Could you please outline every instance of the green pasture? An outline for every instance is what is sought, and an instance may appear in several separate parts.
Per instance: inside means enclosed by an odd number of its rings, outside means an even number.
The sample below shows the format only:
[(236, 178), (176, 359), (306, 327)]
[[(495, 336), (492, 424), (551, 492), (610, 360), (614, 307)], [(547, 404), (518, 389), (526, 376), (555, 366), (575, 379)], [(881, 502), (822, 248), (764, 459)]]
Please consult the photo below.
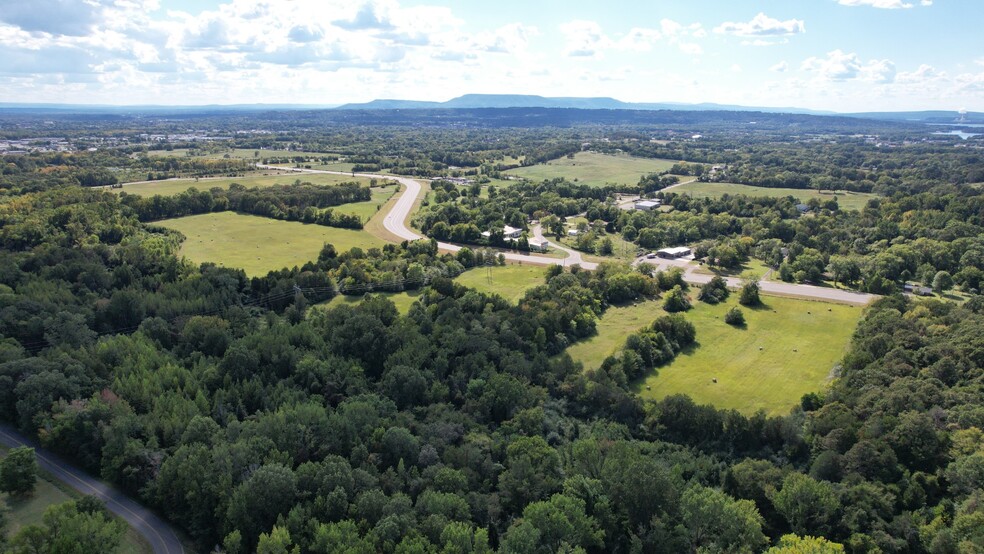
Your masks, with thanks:
[(819, 191), (812, 189), (771, 188), (729, 183), (714, 183), (692, 182), (675, 187), (668, 192), (687, 194), (695, 198), (719, 198), (726, 194), (735, 195), (778, 197), (792, 196), (805, 203), (812, 198), (817, 198), (824, 202), (836, 198), (841, 209), (858, 210), (864, 208), (869, 200), (879, 196), (875, 194), (840, 191)]
[(219, 212), (160, 221), (156, 224), (180, 231), (186, 238), (179, 253), (195, 263), (212, 262), (222, 266), (241, 268), (250, 276), (262, 275), (272, 270), (302, 265), (316, 259), (324, 243), (332, 243), (339, 252), (347, 251), (353, 247), (369, 248), (382, 246), (385, 242), (364, 231), (337, 228), (277, 220), (251, 215), (239, 214), (232, 212)]
[(669, 170), (676, 161), (634, 157), (627, 155), (612, 155), (593, 152), (578, 152), (573, 159), (565, 157), (549, 161), (543, 164), (509, 170), (507, 174), (523, 177), (535, 181), (563, 177), (570, 181), (595, 186), (603, 186), (607, 184), (636, 185), (643, 175)]
[[(673, 362), (654, 371), (637, 386), (637, 393), (646, 398), (661, 398), (678, 393), (687, 394), (699, 403), (735, 409), (749, 416), (761, 408), (771, 415), (785, 414), (805, 393), (822, 390), (830, 378), (832, 370), (844, 354), (862, 311), (861, 307), (763, 295), (764, 306), (756, 309), (741, 307), (748, 323), (742, 329), (723, 323), (724, 312), (737, 304), (737, 295), (733, 294), (726, 303), (714, 306), (698, 302), (684, 316), (696, 326), (698, 345), (680, 354)], [(597, 368), (605, 358), (620, 351), (627, 335), (647, 325), (665, 313), (659, 300), (608, 308), (597, 324), (597, 335), (568, 347), (567, 352), (587, 368)], [(691, 296), (696, 296), (696, 289), (691, 289)]]
[(298, 181), (311, 183), (317, 185), (333, 185), (350, 182), (357, 182), (368, 186), (371, 180), (367, 178), (341, 175), (287, 172), (270, 175), (255, 173), (242, 177), (223, 178), (177, 179), (134, 183), (112, 190), (143, 196), (161, 195), (170, 196), (178, 194), (192, 188), (200, 190), (208, 190), (216, 187), (226, 189), (233, 183), (238, 183), (248, 188), (259, 187), (267, 187), (275, 185), (290, 185)]
[(823, 390), (832, 376), (832, 371), (844, 355), (863, 308), (853, 306), (763, 295), (764, 306), (754, 309), (741, 307), (747, 322), (745, 327), (739, 328), (726, 324), (723, 319), (725, 312), (737, 304), (737, 294), (732, 294), (727, 302), (715, 306), (699, 303), (685, 316), (696, 326), (698, 346), (682, 353), (670, 364), (655, 371), (640, 384), (638, 391), (643, 397), (660, 398), (679, 393), (688, 394), (698, 403), (735, 409), (748, 416), (761, 409), (770, 415), (786, 414), (807, 393)]
[(502, 266), (495, 266), (474, 268), (464, 272), (455, 279), (457, 283), (484, 293), (495, 293), (501, 295), (511, 303), (515, 304), (523, 297), (528, 289), (545, 283), (546, 268), (542, 266), (513, 264)]

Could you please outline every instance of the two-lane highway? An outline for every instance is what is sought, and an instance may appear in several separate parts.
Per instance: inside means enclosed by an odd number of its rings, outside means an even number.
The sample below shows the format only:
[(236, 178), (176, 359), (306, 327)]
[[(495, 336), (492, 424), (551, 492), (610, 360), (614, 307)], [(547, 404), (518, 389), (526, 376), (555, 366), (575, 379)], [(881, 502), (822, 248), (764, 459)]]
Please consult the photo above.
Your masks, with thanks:
[(0, 443), (12, 448), (26, 446), (34, 448), (39, 467), (82, 494), (95, 496), (104, 502), (108, 510), (124, 520), (147, 540), (155, 554), (182, 554), (184, 549), (174, 530), (158, 516), (111, 486), (92, 477), (62, 460), (54, 454), (44, 449), (35, 441), (23, 435), (8, 425), (0, 424)]

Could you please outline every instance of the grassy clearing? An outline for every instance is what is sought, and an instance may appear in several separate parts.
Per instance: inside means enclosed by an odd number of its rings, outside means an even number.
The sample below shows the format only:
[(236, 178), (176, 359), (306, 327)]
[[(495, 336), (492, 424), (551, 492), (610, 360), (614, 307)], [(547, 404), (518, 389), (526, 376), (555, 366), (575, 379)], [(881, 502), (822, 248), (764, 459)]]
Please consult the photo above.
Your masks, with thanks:
[(263, 217), (226, 212), (222, 212), (165, 220), (157, 224), (182, 232), (186, 237), (180, 253), (195, 263), (212, 262), (222, 266), (242, 268), (250, 276), (262, 275), (272, 270), (302, 265), (306, 262), (316, 259), (324, 243), (331, 243), (340, 252), (356, 247), (367, 248), (383, 246), (384, 242), (366, 232), (270, 219)]
[[(395, 292), (375, 292), (371, 294), (387, 298), (395, 304), (398, 311), (402, 314), (407, 314), (411, 306), (418, 298), (422, 294), (421, 290), (411, 290), (413, 291)], [(357, 296), (339, 295), (326, 302), (317, 304), (316, 307), (320, 309), (330, 309), (342, 305), (356, 306), (364, 300), (366, 296)]]
[(396, 191), (396, 186), (390, 186), (388, 187), (379, 187), (371, 189), (372, 195), (371, 199), (367, 201), (345, 204), (330, 208), (335, 212), (356, 215), (364, 222), (368, 221), (376, 215), (382, 212), (382, 207), (392, 198)]
[(734, 409), (749, 416), (761, 408), (771, 415), (785, 414), (806, 393), (821, 390), (829, 380), (833, 368), (843, 356), (862, 311), (860, 307), (767, 296), (762, 296), (766, 306), (755, 310), (742, 308), (748, 325), (743, 329), (724, 324), (723, 315), (731, 307), (738, 304), (734, 293), (727, 303), (715, 306), (698, 303), (686, 316), (696, 327), (699, 346), (681, 354), (670, 364), (660, 368), (639, 385), (638, 391), (643, 397), (659, 398), (678, 393), (687, 394), (699, 403)]
[(484, 293), (497, 293), (512, 303), (518, 302), (524, 295), (527, 290), (544, 283), (545, 279), (546, 268), (540, 266), (512, 264), (504, 266), (482, 267), (474, 268), (463, 273), (455, 279), (457, 283)]
[(693, 271), (700, 274), (747, 278), (762, 279), (765, 274), (773, 269), (762, 261), (751, 257), (749, 260), (734, 270), (726, 270), (714, 268), (704, 265), (695, 266)]
[(843, 191), (826, 191), (819, 193), (814, 189), (769, 188), (729, 183), (708, 183), (694, 182), (681, 185), (670, 190), (670, 192), (681, 194), (688, 194), (696, 198), (721, 198), (724, 194), (737, 195), (779, 197), (791, 196), (805, 202), (812, 198), (817, 198), (823, 201), (827, 201), (836, 198), (841, 209), (858, 210), (864, 208), (869, 200), (878, 197), (878, 195), (867, 193), (859, 193)]
[(226, 189), (233, 183), (238, 183), (248, 188), (292, 184), (299, 180), (318, 185), (333, 185), (348, 182), (359, 182), (368, 186), (370, 182), (368, 178), (329, 174), (316, 174), (310, 173), (302, 174), (294, 172), (276, 172), (268, 171), (254, 174), (243, 177), (223, 178), (180, 179), (146, 182), (142, 182), (126, 185), (121, 189), (113, 189), (114, 191), (143, 196), (159, 195), (168, 196), (173, 196), (194, 187), (200, 190), (208, 190), (216, 187)]
[(643, 175), (667, 170), (676, 162), (671, 160), (640, 158), (627, 155), (611, 155), (594, 152), (578, 152), (573, 159), (565, 157), (553, 160), (543, 164), (509, 170), (508, 174), (527, 178), (536, 181), (561, 177), (593, 186), (602, 186), (609, 183), (616, 184), (635, 185)]
[[(486, 293), (497, 293), (512, 303), (517, 303), (527, 290), (544, 283), (545, 268), (537, 266), (512, 264), (507, 266), (482, 267), (469, 270), (456, 277), (455, 281), (464, 286)], [(378, 292), (374, 294), (390, 299), (402, 315), (408, 313), (411, 306), (421, 294), (420, 290), (398, 292)], [(329, 301), (316, 305), (320, 308), (328, 309), (344, 304), (359, 305), (365, 297), (339, 295)], [(488, 277), (491, 269), (491, 283)]]
[(576, 343), (565, 350), (574, 360), (582, 363), (586, 369), (599, 367), (605, 358), (618, 352), (624, 345), (626, 336), (650, 324), (656, 319), (665, 314), (659, 301), (640, 301), (622, 306), (611, 306), (604, 312), (603, 316), (597, 323), (597, 334), (587, 339)]
[[(212, 159), (221, 159), (227, 157), (235, 159), (246, 159), (259, 161), (265, 158), (274, 157), (295, 156), (316, 157), (338, 155), (323, 153), (280, 150), (252, 149), (224, 149), (216, 152), (211, 152), (199, 154), (191, 157), (209, 158)], [(174, 149), (172, 150), (152, 150), (147, 152), (148, 156), (153, 157), (188, 157), (189, 149)]]
[[(40, 472), (32, 495), (24, 497), (12, 497), (6, 494), (0, 494), (10, 510), (8, 516), (7, 537), (12, 536), (25, 526), (40, 524), (46, 509), (51, 506), (79, 498), (81, 495), (44, 472)], [(117, 551), (118, 554), (149, 554), (153, 552), (151, 546), (131, 527), (127, 526), (120, 547)], [(0, 457), (7, 452), (5, 448), (0, 453)]]

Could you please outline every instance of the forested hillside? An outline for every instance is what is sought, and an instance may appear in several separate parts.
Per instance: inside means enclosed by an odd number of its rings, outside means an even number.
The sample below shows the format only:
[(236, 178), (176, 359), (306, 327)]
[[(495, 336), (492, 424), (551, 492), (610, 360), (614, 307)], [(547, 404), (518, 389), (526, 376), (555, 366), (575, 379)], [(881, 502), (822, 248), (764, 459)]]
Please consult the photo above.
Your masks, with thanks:
[[(979, 505), (984, 417), (980, 348), (984, 304), (913, 303), (898, 296), (870, 307), (832, 390), (803, 398), (802, 408), (783, 418), (752, 417), (695, 405), (684, 396), (644, 403), (628, 391), (631, 372), (623, 360), (583, 371), (558, 351), (592, 332), (595, 320), (612, 301), (657, 293), (660, 281), (616, 267), (595, 273), (554, 270), (517, 305), (461, 288), (439, 275), (459, 262), (435, 255), (426, 242), (365, 256), (326, 249), (317, 265), (249, 281), (238, 271), (182, 264), (173, 256), (174, 237), (145, 231), (129, 208), (110, 194), (68, 189), (19, 198), (4, 206), (4, 257), (0, 303), (2, 415), (49, 447), (157, 507), (192, 536), (203, 550), (252, 551), (258, 544), (289, 540), (306, 551), (602, 552), (761, 551), (787, 534), (823, 537), (854, 552), (972, 551), (984, 542)], [(341, 275), (411, 270), (436, 271), (422, 300), (403, 317), (384, 299), (312, 313), (307, 302), (332, 295), (332, 283)], [(656, 328), (669, 348), (678, 332)], [(320, 297), (294, 292), (294, 283)]]
[[(0, 418), (76, 465), (116, 485), (185, 531), (198, 552), (402, 553), (805, 552), (963, 553), (984, 551), (984, 353), (984, 204), (975, 185), (981, 161), (971, 150), (930, 144), (882, 151), (849, 136), (840, 145), (783, 139), (783, 122), (821, 131), (865, 128), (861, 123), (769, 116), (760, 135), (736, 149), (749, 130), (730, 116), (698, 116), (713, 138), (703, 142), (647, 138), (682, 133), (694, 124), (681, 114), (654, 128), (601, 128), (603, 122), (626, 114), (593, 114), (602, 124), (495, 131), (497, 126), (535, 111), (488, 113), (480, 126), (421, 129), (383, 126), (387, 119), (419, 120), (428, 114), (347, 114), (368, 128), (345, 126), (239, 138), (228, 144), (180, 144), (187, 152), (165, 163), (144, 145), (79, 154), (37, 153), (5, 157), (0, 187)], [(789, 281), (831, 280), (883, 295), (866, 310), (827, 388), (786, 402), (793, 409), (777, 417), (698, 405), (685, 395), (643, 401), (640, 381), (690, 351), (717, 347), (697, 332), (685, 308), (727, 297), (723, 278), (699, 291), (684, 283), (684, 273), (604, 259), (595, 271), (552, 265), (516, 303), (462, 286), (453, 280), (469, 267), (503, 263), (497, 235), (480, 235), (508, 224), (531, 232), (537, 219), (550, 237), (566, 234), (564, 218), (582, 218), (584, 250), (616, 235), (643, 249), (686, 243), (719, 272), (755, 256)], [(429, 239), (342, 251), (327, 243), (309, 263), (250, 278), (241, 270), (180, 259), (181, 234), (155, 224), (162, 218), (232, 210), (269, 218), (358, 227), (364, 222), (333, 218), (332, 207), (371, 198), (358, 184), (242, 187), (143, 197), (95, 189), (120, 175), (253, 171), (237, 150), (278, 146), (287, 164), (356, 163), (405, 174), (471, 174), (472, 184), (436, 179), (413, 221)], [(661, 211), (621, 210), (618, 190), (555, 179), (535, 183), (500, 179), (499, 171), (577, 152), (585, 142), (610, 143), (642, 155), (684, 157), (687, 164), (720, 163), (751, 182), (789, 184), (787, 172), (878, 192), (861, 210), (843, 209), (834, 198), (800, 207), (792, 196), (695, 198), (672, 190), (673, 175), (646, 176), (628, 190), (663, 199)], [(623, 345), (596, 367), (582, 367), (565, 352), (570, 345), (593, 338), (606, 315), (637, 301), (657, 299), (666, 309), (619, 338)], [(907, 280), (940, 280), (941, 293), (958, 286), (960, 294), (922, 300), (898, 294)], [(31, 552), (31, 533), (9, 532), (0, 551)], [(403, 314), (383, 294), (414, 290), (417, 299)], [(438, 252), (436, 238), (472, 244), (454, 255)], [(260, 123), (286, 129), (301, 116), (262, 117)], [(911, 129), (888, 123), (879, 131), (901, 141)], [(68, 119), (66, 134), (82, 136), (90, 122)], [(323, 305), (338, 294), (365, 297), (361, 303)], [(236, 127), (217, 116), (198, 124)], [(729, 332), (743, 332), (729, 311)], [(769, 149), (784, 154), (760, 164)], [(301, 146), (313, 154), (291, 156)]]

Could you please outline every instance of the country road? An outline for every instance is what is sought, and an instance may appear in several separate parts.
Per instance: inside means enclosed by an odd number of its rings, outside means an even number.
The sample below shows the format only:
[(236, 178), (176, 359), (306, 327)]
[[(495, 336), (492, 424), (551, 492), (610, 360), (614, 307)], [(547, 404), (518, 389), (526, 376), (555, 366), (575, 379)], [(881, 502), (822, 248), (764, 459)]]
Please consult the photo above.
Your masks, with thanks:
[[(384, 226), (388, 231), (405, 240), (416, 240), (424, 237), (406, 226), (406, 222), (417, 199), (422, 193), (422, 186), (419, 180), (392, 175), (354, 174), (358, 176), (395, 180), (405, 187), (405, 191), (384, 217)], [(762, 280), (759, 284), (761, 292), (809, 299), (865, 305), (876, 299), (877, 295), (824, 287)], [(508, 260), (544, 265), (580, 265), (583, 269), (594, 270), (599, 264), (583, 260), (578, 253), (576, 257), (570, 256), (571, 250), (564, 248), (559, 248), (569, 253), (569, 258), (561, 259), (511, 252), (503, 252), (504, 257)], [(684, 278), (688, 283), (700, 285), (709, 282), (714, 276), (695, 272), (693, 262), (679, 259), (675, 260), (656, 259), (648, 261), (661, 268), (672, 266), (684, 269)], [(289, 168), (257, 164), (258, 169), (278, 169), (306, 173), (322, 173), (348, 175), (352, 173), (330, 171)], [(438, 247), (443, 251), (458, 252), (462, 247), (452, 244), (439, 242)], [(736, 277), (726, 277), (727, 285), (733, 289), (741, 286), (741, 279)]]
[(153, 513), (111, 486), (88, 475), (84, 472), (63, 461), (55, 455), (44, 449), (35, 441), (26, 437), (8, 425), (0, 424), (0, 443), (10, 447), (28, 446), (34, 448), (40, 468), (82, 494), (95, 496), (104, 502), (108, 510), (124, 520), (146, 539), (156, 554), (182, 554), (184, 549), (174, 530), (165, 522)]

